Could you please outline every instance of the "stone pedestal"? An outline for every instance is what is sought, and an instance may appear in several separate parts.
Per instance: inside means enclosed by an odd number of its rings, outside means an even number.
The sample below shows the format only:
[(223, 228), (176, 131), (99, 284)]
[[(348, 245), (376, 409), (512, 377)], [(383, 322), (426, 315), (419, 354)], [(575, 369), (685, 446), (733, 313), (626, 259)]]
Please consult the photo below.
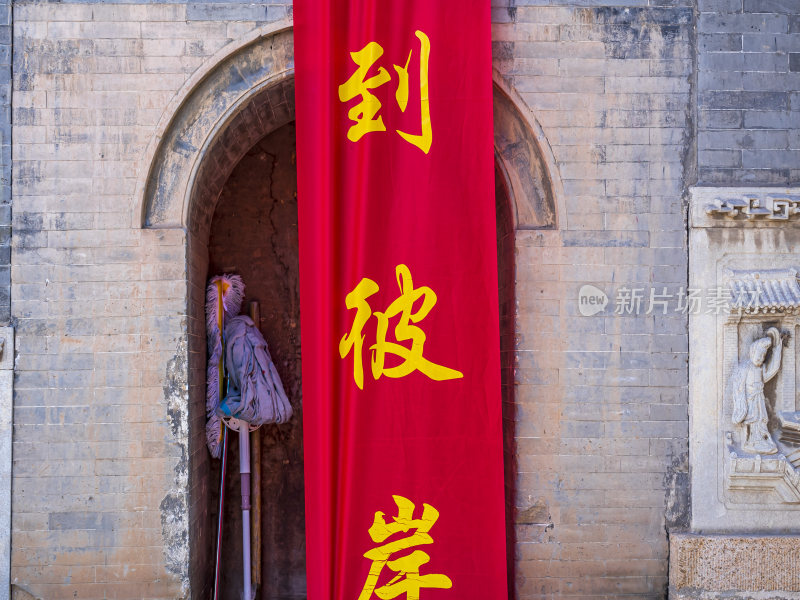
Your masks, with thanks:
[(0, 327), (0, 600), (8, 600), (9, 596), (10, 574), (10, 565), (11, 497), (12, 437), (13, 374), (14, 362), (14, 329), (10, 327)]
[(669, 600), (724, 599), (781, 600), (800, 599), (800, 536), (752, 536), (681, 534), (671, 534), (670, 539)]

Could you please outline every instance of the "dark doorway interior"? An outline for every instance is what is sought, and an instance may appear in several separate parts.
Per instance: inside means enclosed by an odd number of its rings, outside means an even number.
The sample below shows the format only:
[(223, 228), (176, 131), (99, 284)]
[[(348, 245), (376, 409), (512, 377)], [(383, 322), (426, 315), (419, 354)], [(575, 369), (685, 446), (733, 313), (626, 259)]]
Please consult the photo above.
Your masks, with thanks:
[[(267, 425), (261, 428), (262, 444), (262, 584), (258, 598), (265, 600), (294, 600), (306, 597), (301, 374), (296, 181), (294, 123), (289, 123), (261, 139), (239, 162), (222, 190), (211, 227), (209, 246), (209, 276), (224, 272), (240, 273), (246, 285), (245, 307), (250, 300), (259, 301), (261, 314), (260, 327), (294, 410), (292, 421), (284, 425)], [(238, 440), (236, 434), (229, 436), (228, 475), (225, 500), (224, 523), (222, 600), (242, 599), (242, 568), (241, 517)], [(212, 485), (218, 485), (220, 461), (212, 461)]]
[(517, 473), (516, 448), (516, 440), (515, 379), (514, 374), (516, 346), (515, 320), (516, 312), (515, 273), (515, 227), (510, 193), (506, 177), (498, 162), (495, 163), (495, 195), (498, 272), (501, 390), (503, 425), (503, 442), (506, 513), (506, 531), (509, 599), (515, 600), (515, 567), (516, 535), (515, 524), (516, 510), (515, 506)]

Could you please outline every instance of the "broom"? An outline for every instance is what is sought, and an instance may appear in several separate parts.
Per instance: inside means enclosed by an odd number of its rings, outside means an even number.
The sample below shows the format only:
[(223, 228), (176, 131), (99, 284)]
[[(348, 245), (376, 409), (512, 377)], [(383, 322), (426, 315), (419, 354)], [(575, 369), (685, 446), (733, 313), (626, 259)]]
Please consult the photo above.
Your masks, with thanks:
[(227, 428), (223, 427), (217, 411), (222, 395), (222, 388), (224, 381), (224, 342), (223, 335), (225, 319), (238, 315), (244, 296), (244, 283), (238, 275), (225, 275), (211, 278), (206, 293), (206, 322), (209, 360), (207, 371), (207, 387), (206, 410), (208, 419), (206, 427), (207, 443), (211, 455), (215, 458), (222, 458), (220, 493), (216, 547), (216, 558), (214, 588), (214, 600), (218, 600), (220, 578), (222, 530), (224, 501), (225, 476), (227, 464)]

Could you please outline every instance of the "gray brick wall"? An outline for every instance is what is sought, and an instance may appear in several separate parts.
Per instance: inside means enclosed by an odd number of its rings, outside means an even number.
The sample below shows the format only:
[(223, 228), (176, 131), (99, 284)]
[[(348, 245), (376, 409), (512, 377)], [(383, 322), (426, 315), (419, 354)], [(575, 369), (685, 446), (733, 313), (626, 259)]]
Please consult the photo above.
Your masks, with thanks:
[(0, 324), (7, 324), (10, 319), (10, 247), (11, 225), (11, 98), (12, 50), (12, 7), (11, 0), (0, 0)]
[(800, 4), (791, 0), (699, 0), (697, 77), (698, 95), (698, 179), (701, 184), (731, 185), (744, 183), (766, 185), (796, 185), (800, 180), (800, 84)]
[[(173, 492), (185, 466), (179, 452), (186, 439), (172, 432), (164, 416), (185, 405), (180, 363), (187, 326), (186, 297), (202, 296), (202, 288), (188, 289), (186, 268), (205, 271), (206, 247), (187, 245), (182, 231), (130, 229), (130, 208), (141, 156), (168, 104), (182, 83), (224, 46), (266, 21), (292, 14), (286, 3), (17, 2), (15, 90), (14, 308), (20, 346), (15, 395), (13, 577), (44, 598), (77, 590), (82, 597), (179, 597), (181, 572), (162, 524), (183, 510)], [(667, 568), (666, 530), (686, 517), (687, 321), (685, 315), (614, 316), (613, 293), (620, 285), (673, 290), (686, 285), (687, 261), (683, 200), (688, 182), (694, 182), (693, 91), (695, 52), (695, 10), (690, 0), (617, 0), (614, 7), (592, 0), (493, 0), (494, 66), (532, 112), (553, 152), (563, 193), (558, 230), (520, 230), (515, 235), (516, 315), (514, 393), (505, 395), (507, 427), (516, 434), (515, 496), (515, 585), (518, 598), (664, 598)], [(577, 315), (577, 293), (583, 283), (595, 284), (613, 296), (607, 314), (589, 318)], [(714, 102), (772, 102), (763, 117), (785, 110), (778, 96), (728, 98), (725, 93), (754, 91), (722, 86)], [(52, 567), (48, 552), (54, 547), (70, 549)], [(204, 368), (200, 355), (191, 357), (189, 371)], [(166, 492), (176, 513), (159, 510)], [(727, 136), (743, 134), (726, 124)]]
[[(661, 7), (645, 0), (618, 2), (550, 2), (493, 0), (494, 65), (525, 100), (552, 148), (563, 186), (565, 210), (559, 214), (559, 231), (516, 231), (516, 384), (512, 407), (505, 407), (515, 420), (517, 473), (515, 485), (516, 597), (520, 600), (666, 597), (667, 530), (687, 522), (687, 316), (680, 314), (614, 315), (615, 291), (621, 287), (675, 291), (686, 286), (687, 254), (683, 209), (687, 183), (694, 179), (692, 86), (695, 45), (693, 2), (672, 1)], [(589, 318), (578, 314), (578, 290), (586, 282), (605, 290), (612, 302), (605, 312)]]
[[(203, 16), (193, 3), (83, 3), (14, 1), (14, 159), (13, 314), (18, 352), (15, 371), (11, 582), (38, 598), (185, 598), (191, 577), (193, 597), (203, 598), (212, 546), (208, 514), (201, 505), (209, 490), (196, 472), (190, 436), (202, 431), (203, 411), (193, 411), (189, 420), (187, 372), (205, 372), (204, 354), (188, 355), (186, 340), (192, 315), (187, 316), (187, 296), (202, 298), (202, 289), (189, 289), (186, 276), (187, 251), (195, 268), (203, 269), (208, 256), (204, 248), (189, 247), (183, 230), (131, 228), (132, 202), (144, 153), (168, 104), (187, 79), (222, 48), (253, 31), (261, 22)], [(289, 14), (284, 3), (269, 6), (255, 16)], [(202, 377), (194, 379), (193, 393), (205, 384)], [(194, 559), (189, 566), (189, 544), (193, 542)]]

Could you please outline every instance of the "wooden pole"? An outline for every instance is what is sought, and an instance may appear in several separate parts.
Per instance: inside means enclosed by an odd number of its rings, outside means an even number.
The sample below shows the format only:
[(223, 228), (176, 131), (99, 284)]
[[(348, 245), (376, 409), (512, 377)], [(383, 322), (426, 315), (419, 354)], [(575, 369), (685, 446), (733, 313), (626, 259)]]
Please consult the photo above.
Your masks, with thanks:
[[(251, 563), (252, 581), (255, 585), (257, 598), (262, 579), (261, 561), (262, 557), (261, 528), (261, 510), (262, 505), (261, 490), (261, 431), (260, 427), (251, 433), (251, 470), (253, 479), (252, 484), (252, 509), (251, 534)], [(260, 309), (257, 300), (249, 303), (249, 313), (256, 327), (260, 332)]]
[[(221, 423), (222, 433), (222, 457), (218, 518), (216, 542), (215, 571), (213, 600), (220, 599), (222, 540), (224, 509), (224, 498), (227, 462), (227, 451), (228, 433), (226, 424)], [(217, 288), (217, 324), (223, 344), (222, 351), (218, 364), (218, 403), (224, 398), (224, 339), (223, 335), (224, 327), (224, 308), (223, 299), (224, 291), (223, 282), (218, 280), (216, 284)]]

